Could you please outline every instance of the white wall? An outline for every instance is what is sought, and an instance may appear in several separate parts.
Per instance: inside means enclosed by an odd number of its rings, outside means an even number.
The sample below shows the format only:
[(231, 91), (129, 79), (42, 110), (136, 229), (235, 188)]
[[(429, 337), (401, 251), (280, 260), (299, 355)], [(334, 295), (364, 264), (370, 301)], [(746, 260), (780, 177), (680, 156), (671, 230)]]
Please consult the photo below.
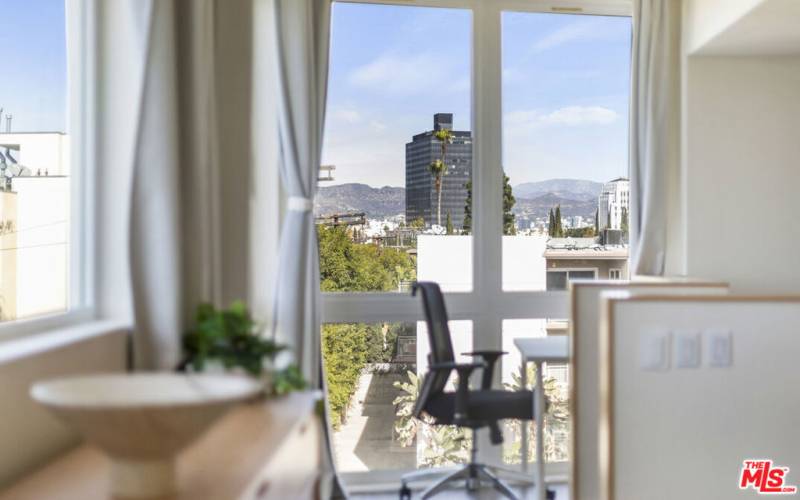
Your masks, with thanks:
[(798, 131), (800, 116), (800, 57), (689, 57), (686, 66), (686, 93), (684, 187), (687, 218), (687, 273), (696, 277), (729, 281), (734, 292), (800, 292), (800, 226), (798, 222), (797, 188), (800, 184), (800, 137)]
[(75, 331), (56, 332), (52, 335), (62, 335), (65, 341), (39, 336), (4, 343), (0, 352), (0, 439), (0, 489), (19, 477), (42, 465), (56, 454), (78, 443), (77, 435), (43, 408), (31, 400), (28, 394), (31, 384), (39, 380), (66, 375), (99, 372), (118, 372), (126, 370), (126, 355), (127, 331), (100, 326), (96, 331), (78, 335)]
[(16, 252), (16, 317), (21, 318), (66, 310), (68, 303), (68, 262), (69, 256), (70, 178), (63, 176), (34, 176), (14, 178), (12, 186), (17, 196)]
[[(732, 298), (620, 301), (615, 303), (609, 336), (603, 345), (614, 353), (604, 368), (611, 368), (612, 410), (601, 418), (604, 440), (609, 426), (613, 426), (613, 462), (616, 500), (663, 499), (702, 500), (722, 500), (759, 497), (754, 491), (739, 491), (737, 476), (745, 459), (773, 459), (776, 466), (790, 466), (787, 484), (798, 485), (797, 466), (800, 461), (800, 435), (796, 430), (800, 412), (800, 400), (792, 395), (800, 375), (797, 353), (799, 345), (796, 326), (800, 320), (800, 303), (796, 301), (752, 301)], [(703, 332), (703, 342), (708, 342), (710, 329), (721, 329), (730, 332), (732, 343), (731, 365), (726, 367), (710, 367), (707, 343), (700, 347), (701, 366), (693, 368), (676, 368), (673, 353), (666, 371), (641, 370), (642, 334), (672, 332), (672, 340), (666, 343), (674, 347), (677, 330)], [(609, 460), (600, 460), (606, 470)]]
[(764, 0), (687, 0), (683, 26), (685, 31), (686, 51), (692, 54), (709, 42), (752, 9), (759, 5)]

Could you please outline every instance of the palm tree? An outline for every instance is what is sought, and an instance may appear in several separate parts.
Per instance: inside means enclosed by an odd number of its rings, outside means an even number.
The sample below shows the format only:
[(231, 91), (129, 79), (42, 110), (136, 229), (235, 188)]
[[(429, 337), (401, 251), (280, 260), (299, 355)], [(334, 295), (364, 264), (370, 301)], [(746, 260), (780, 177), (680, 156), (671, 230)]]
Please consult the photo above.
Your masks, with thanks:
[(442, 184), (442, 180), (447, 171), (446, 156), (447, 145), (452, 143), (454, 135), (450, 130), (444, 129), (434, 131), (433, 136), (441, 142), (441, 158), (433, 161), (429, 166), (429, 170), (434, 179), (434, 185), (437, 195), (437, 224), (441, 227), (441, 206)]

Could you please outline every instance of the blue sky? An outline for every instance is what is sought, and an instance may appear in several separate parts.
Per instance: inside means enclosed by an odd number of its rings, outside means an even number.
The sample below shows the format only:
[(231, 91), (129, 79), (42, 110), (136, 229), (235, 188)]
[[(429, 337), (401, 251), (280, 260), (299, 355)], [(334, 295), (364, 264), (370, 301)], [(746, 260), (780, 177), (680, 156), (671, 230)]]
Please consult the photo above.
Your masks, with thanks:
[[(404, 186), (404, 146), (414, 134), (430, 129), (434, 112), (454, 112), (456, 130), (470, 129), (471, 13), (464, 10), (334, 3), (327, 119), (323, 162), (336, 164), (336, 183), (361, 182), (376, 186)], [(513, 184), (559, 177), (582, 178), (603, 181), (626, 174), (630, 31), (629, 18), (522, 13), (503, 13), (503, 66), (504, 166)], [(3, 23), (0, 27), (0, 58), (4, 72), (0, 80), (0, 107), (13, 116), (12, 131), (65, 131), (66, 67), (64, 0), (0, 0)], [(0, 130), (6, 130), (3, 118)]]
[(64, 0), (0, 0), (1, 23), (0, 28), (0, 96), (0, 107), (5, 108), (0, 125), (0, 130), (5, 131), (5, 115), (12, 114), (12, 131), (65, 131), (66, 97), (66, 52)]
[[(334, 3), (327, 118), (323, 162), (336, 164), (336, 183), (361, 182), (375, 186), (404, 186), (404, 146), (414, 134), (430, 129), (434, 112), (454, 112), (456, 130), (470, 130), (471, 13), (463, 10)], [(513, 184), (555, 178), (579, 178), (605, 181), (627, 173), (629, 59), (631, 30), (629, 18), (522, 13), (503, 13), (503, 68), (504, 166)]]

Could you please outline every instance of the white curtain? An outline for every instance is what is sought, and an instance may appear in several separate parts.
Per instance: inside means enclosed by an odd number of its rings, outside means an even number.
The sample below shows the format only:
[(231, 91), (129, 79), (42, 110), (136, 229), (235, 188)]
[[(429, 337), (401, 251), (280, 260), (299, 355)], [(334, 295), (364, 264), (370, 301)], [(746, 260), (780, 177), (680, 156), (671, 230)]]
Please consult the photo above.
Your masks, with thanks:
[[(277, 66), (278, 124), (280, 143), (280, 171), (283, 189), (288, 199), (281, 231), (277, 286), (275, 291), (274, 334), (279, 340), (292, 346), (297, 361), (306, 379), (315, 387), (324, 387), (320, 329), (320, 283), (317, 238), (313, 212), (313, 200), (316, 193), (322, 147), (327, 84), (331, 1), (327, 0), (274, 0), (275, 45)], [(330, 428), (326, 419), (327, 437), (322, 458), (323, 475), (320, 480), (320, 498), (340, 497), (345, 494), (337, 480), (334, 466)]]
[(288, 199), (286, 212), (281, 229), (278, 282), (276, 295), (274, 332), (277, 338), (290, 345), (304, 374), (313, 385), (320, 386), (321, 380), (320, 306), (318, 251), (313, 214), (313, 199), (315, 195), (321, 155), (327, 85), (330, 20), (330, 0), (275, 0), (275, 28), (277, 53), (278, 99), (281, 179)]
[(630, 137), (631, 217), (632, 273), (640, 275), (663, 275), (666, 258), (670, 191), (678, 187), (673, 180), (679, 171), (680, 153), (680, 34), (681, 2), (673, 0), (633, 0), (633, 29)]
[[(240, 54), (241, 45), (227, 40), (222, 45), (216, 38), (221, 31), (227, 34), (219, 19), (233, 3), (246, 6), (245, 1), (195, 0), (135, 0), (146, 5), (148, 23), (145, 32), (144, 60), (134, 143), (129, 230), (130, 271), (135, 327), (133, 342), (134, 363), (137, 369), (173, 369), (181, 356), (180, 337), (192, 319), (195, 307), (202, 301), (223, 305), (234, 298), (247, 298), (247, 209), (248, 157), (246, 153), (240, 158), (221, 158), (220, 152), (249, 148), (249, 115), (246, 106), (236, 106), (249, 96), (222, 92), (217, 87), (219, 75), (236, 80), (242, 72), (249, 75), (250, 53)], [(246, 46), (249, 30), (242, 28), (240, 37)], [(235, 116), (223, 106), (238, 108), (240, 116)]]

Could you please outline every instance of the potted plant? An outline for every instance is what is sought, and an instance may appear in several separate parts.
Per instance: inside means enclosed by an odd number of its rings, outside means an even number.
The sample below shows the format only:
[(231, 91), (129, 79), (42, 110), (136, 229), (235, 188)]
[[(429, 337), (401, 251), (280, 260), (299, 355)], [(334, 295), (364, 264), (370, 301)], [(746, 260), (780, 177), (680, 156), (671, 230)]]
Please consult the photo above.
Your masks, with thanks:
[(217, 309), (211, 304), (202, 304), (197, 307), (194, 327), (183, 335), (182, 341), (184, 356), (178, 368), (179, 372), (190, 370), (199, 372), (213, 370), (237, 371), (263, 380), (267, 394), (285, 394), (292, 391), (306, 389), (306, 383), (296, 365), (290, 362), (287, 346), (279, 344), (261, 334), (259, 326), (253, 319), (246, 305), (241, 300), (233, 303), (226, 309)]

